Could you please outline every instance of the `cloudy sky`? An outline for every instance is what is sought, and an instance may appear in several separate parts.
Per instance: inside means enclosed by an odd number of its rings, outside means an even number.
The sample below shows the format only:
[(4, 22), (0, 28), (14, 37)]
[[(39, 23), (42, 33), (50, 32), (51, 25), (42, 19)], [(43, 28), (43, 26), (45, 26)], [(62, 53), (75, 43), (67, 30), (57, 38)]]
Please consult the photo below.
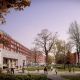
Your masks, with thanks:
[(58, 32), (58, 36), (62, 39), (64, 40), (68, 40), (69, 35), (68, 34), (68, 29), (72, 21), (73, 23), (76, 20), (80, 25), (80, 0), (32, 0), (31, 6), (24, 9), (24, 11), (20, 11), (22, 12), (11, 10), (11, 11), (6, 17), (7, 22), (5, 23), (7, 24), (1, 25), (0, 24), (0, 29), (4, 30), (7, 33), (14, 39), (26, 46), (26, 47), (31, 48), (33, 44), (32, 43), (34, 40), (37, 34), (38, 33), (43, 29), (49, 29), (49, 31), (54, 32), (52, 33)]

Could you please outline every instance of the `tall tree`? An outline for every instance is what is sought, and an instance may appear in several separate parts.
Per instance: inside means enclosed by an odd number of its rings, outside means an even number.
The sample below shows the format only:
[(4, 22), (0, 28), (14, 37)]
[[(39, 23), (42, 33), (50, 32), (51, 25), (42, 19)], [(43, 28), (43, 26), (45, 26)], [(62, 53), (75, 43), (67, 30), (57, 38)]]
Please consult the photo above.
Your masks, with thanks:
[[(57, 39), (57, 40), (54, 47), (53, 46), (53, 50), (55, 54), (55, 59), (56, 61), (54, 62), (61, 61), (61, 62), (65, 63), (65, 57), (67, 50), (66, 49), (66, 45), (65, 41)], [(62, 60), (63, 60), (64, 61), (62, 61)]]
[(0, 0), (0, 22), (3, 23), (5, 22), (5, 17), (4, 19), (5, 14), (7, 14), (13, 7), (13, 9), (21, 11), (22, 10), (27, 6), (30, 6), (31, 1), (29, 0)]
[(69, 40), (66, 44), (66, 48), (67, 52), (72, 52), (72, 48), (73, 50), (74, 44), (70, 41)]
[(68, 51), (71, 51), (72, 47), (71, 43), (69, 42), (65, 42), (64, 40), (60, 40), (58, 38), (55, 44), (55, 46), (53, 46), (53, 50), (55, 54), (55, 62), (58, 63), (64, 64), (64, 68), (65, 70), (65, 65), (67, 61), (66, 54), (67, 56)]
[(73, 54), (71, 54), (73, 46), (73, 45), (70, 41), (66, 43), (66, 51), (67, 49), (66, 56), (66, 63), (71, 64), (71, 57), (72, 59), (71, 55)]
[(44, 29), (40, 32), (42, 33), (37, 34), (37, 37), (34, 42), (36, 46), (37, 46), (44, 52), (46, 56), (46, 61), (45, 59), (46, 62), (46, 66), (48, 62), (48, 55), (50, 52), (55, 42), (57, 36), (56, 33), (53, 35), (51, 35), (53, 34), (46, 29)]
[[(64, 54), (56, 54), (55, 57), (55, 63), (58, 64), (64, 64)], [(66, 62), (66, 57), (65, 60)]]
[(71, 24), (69, 28), (69, 30), (70, 38), (75, 45), (76, 46), (76, 50), (78, 57), (78, 62), (79, 64), (79, 59), (80, 47), (80, 30), (79, 26), (76, 21), (72, 23)]
[(48, 55), (48, 64), (51, 64), (53, 61), (53, 57), (50, 55)]

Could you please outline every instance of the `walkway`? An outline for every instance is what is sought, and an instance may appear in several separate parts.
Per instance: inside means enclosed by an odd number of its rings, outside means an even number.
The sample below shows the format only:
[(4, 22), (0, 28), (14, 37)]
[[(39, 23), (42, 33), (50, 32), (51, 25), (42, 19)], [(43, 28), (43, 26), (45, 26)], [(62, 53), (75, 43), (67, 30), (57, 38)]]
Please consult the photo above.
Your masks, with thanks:
[[(54, 71), (48, 71), (47, 77), (51, 80), (65, 80), (62, 78), (58, 75), (56, 75)], [(44, 74), (44, 71), (42, 70), (38, 71), (25, 71), (25, 73), (21, 73), (21, 71), (18, 72), (20, 73), (16, 72), (14, 73), (16, 74), (20, 74), (24, 75), (29, 73), (36, 74)]]
[(47, 77), (52, 80), (65, 80), (62, 78), (58, 75), (48, 75)]
[(80, 71), (72, 72), (65, 71), (63, 72), (58, 72), (57, 76), (55, 73), (56, 72), (49, 72), (47, 76), (49, 79), (54, 80), (66, 80), (60, 76), (63, 75), (74, 75), (75, 76), (79, 74), (80, 76)]
[(61, 77), (59, 77), (61, 76), (57, 74), (56, 76), (56, 73), (53, 71), (49, 71), (47, 77), (52, 80), (65, 80)]

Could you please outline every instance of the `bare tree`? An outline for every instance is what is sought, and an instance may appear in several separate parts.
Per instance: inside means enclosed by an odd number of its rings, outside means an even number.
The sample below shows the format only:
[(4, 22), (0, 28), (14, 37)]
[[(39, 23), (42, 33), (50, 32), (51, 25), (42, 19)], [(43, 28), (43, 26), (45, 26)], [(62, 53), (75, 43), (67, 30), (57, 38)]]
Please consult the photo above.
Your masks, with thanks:
[(70, 41), (69, 40), (66, 44), (67, 53), (68, 52), (72, 52), (72, 48), (74, 47), (73, 43)]
[(4, 16), (8, 13), (9, 13), (10, 10), (13, 9), (21, 11), (22, 10), (27, 6), (30, 6), (31, 1), (29, 0), (0, 0), (0, 22), (3, 23), (5, 22), (5, 20)]
[(34, 42), (36, 46), (37, 46), (44, 52), (46, 56), (46, 61), (45, 59), (46, 62), (46, 66), (48, 62), (48, 55), (50, 52), (52, 48), (53, 44), (54, 45), (57, 35), (56, 37), (56, 32), (53, 36), (52, 33), (47, 30), (48, 29), (44, 29), (40, 32), (42, 33), (37, 34), (37, 37)]
[(80, 30), (79, 26), (76, 21), (70, 25), (69, 30), (70, 38), (75, 45), (76, 46), (76, 50), (78, 57), (78, 62), (79, 64), (79, 59), (80, 47)]

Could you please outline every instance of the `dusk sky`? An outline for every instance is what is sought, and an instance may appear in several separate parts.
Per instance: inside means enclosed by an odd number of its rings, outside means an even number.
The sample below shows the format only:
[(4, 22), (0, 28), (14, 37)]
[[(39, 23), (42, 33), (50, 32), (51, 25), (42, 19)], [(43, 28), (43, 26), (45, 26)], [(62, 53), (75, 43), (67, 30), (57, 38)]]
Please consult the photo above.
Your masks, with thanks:
[(37, 33), (38, 33), (43, 29), (47, 29), (52, 32), (54, 32), (52, 33), (58, 32), (58, 36), (61, 38), (59, 39), (68, 40), (69, 35), (68, 34), (68, 29), (72, 21), (73, 23), (76, 20), (80, 25), (80, 0), (34, 0), (30, 1), (32, 2), (30, 7), (25, 8), (24, 11), (20, 11), (22, 12), (11, 10), (11, 11), (6, 17), (6, 22), (7, 20), (6, 24), (2, 25), (0, 25), (0, 29), (4, 31), (9, 34), (9, 35), (13, 37), (12, 38), (16, 40), (22, 44), (29, 48), (31, 48), (33, 44), (32, 44), (34, 40), (37, 35)]

